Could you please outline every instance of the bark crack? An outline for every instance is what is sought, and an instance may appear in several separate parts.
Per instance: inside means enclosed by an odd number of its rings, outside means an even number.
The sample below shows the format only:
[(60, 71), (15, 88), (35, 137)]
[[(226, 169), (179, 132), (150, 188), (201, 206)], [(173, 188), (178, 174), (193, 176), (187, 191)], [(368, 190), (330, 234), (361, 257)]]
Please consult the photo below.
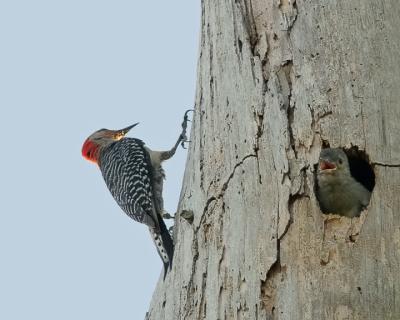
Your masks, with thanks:
[(395, 168), (399, 168), (400, 166), (400, 164), (391, 164), (379, 162), (372, 162), (371, 164), (375, 166), (390, 167)]
[[(220, 191), (217, 195), (211, 197), (207, 200), (200, 220), (194, 231), (193, 242), (192, 246), (193, 258), (193, 262), (192, 266), (191, 277), (187, 286), (187, 296), (189, 297), (193, 294), (195, 290), (193, 287), (193, 280), (195, 273), (196, 269), (196, 265), (199, 258), (199, 244), (198, 233), (204, 222), (207, 217), (207, 212), (211, 204), (217, 201), (223, 197), (228, 187), (230, 182), (234, 176), (237, 169), (244, 164), (245, 161), (250, 158), (256, 158), (259, 156), (256, 154), (249, 154), (244, 156), (240, 162), (236, 163), (232, 171), (229, 175), (227, 179), (223, 184)], [(200, 302), (201, 304), (199, 312), (205, 315), (206, 310), (206, 306), (204, 300), (204, 294), (205, 284), (204, 280), (206, 275), (206, 272), (203, 276), (202, 288)], [(192, 313), (190, 303), (191, 303), (189, 299), (187, 299), (184, 306), (185, 314), (185, 319), (189, 317)]]
[(264, 127), (263, 123), (264, 119), (264, 107), (262, 111), (263, 112), (258, 112), (254, 111), (253, 113), (256, 124), (256, 134), (255, 139), (254, 150), (257, 161), (257, 167), (259, 178), (259, 183), (262, 184), (262, 180), (260, 168), (259, 159), (260, 139), (262, 136), (264, 132)]
[[(261, 280), (260, 292), (261, 302), (261, 308), (267, 311), (273, 316), (275, 312), (276, 289), (278, 277), (284, 278), (286, 267), (281, 267), (280, 256), (280, 242), (287, 233), (293, 221), (293, 211), (294, 203), (300, 198), (305, 196), (304, 192), (306, 180), (306, 173), (303, 166), (300, 171), (302, 182), (298, 190), (294, 193), (289, 194), (288, 201), (288, 209), (289, 218), (282, 233), (279, 236), (279, 223), (280, 213), (283, 208), (278, 208), (278, 224), (276, 238), (276, 259), (267, 272), (264, 280)], [(291, 50), (291, 45), (289, 45), (289, 54), (285, 57), (280, 66), (276, 69), (276, 74), (279, 82), (282, 99), (282, 108), (286, 114), (287, 122), (286, 126), (288, 137), (286, 153), (289, 161), (289, 167), (288, 172), (283, 173), (282, 183), (288, 179), (290, 184), (293, 184), (290, 172), (294, 170), (292, 162), (298, 159), (296, 147), (296, 139), (293, 130), (293, 126), (295, 114), (294, 113), (296, 105), (293, 96), (293, 82), (295, 79), (293, 72), (293, 62)], [(280, 0), (279, 5), (279, 10), (281, 11), (285, 26), (284, 31), (290, 44), (290, 33), (297, 18), (297, 10), (296, 1), (286, 0)], [(266, 88), (265, 93), (267, 92), (268, 80), (268, 69), (270, 68), (268, 64), (268, 49), (262, 61), (262, 70), (264, 77), (264, 85)], [(275, 32), (272, 39), (278, 40), (278, 36)], [(290, 160), (294, 155), (294, 159)]]
[[(219, 193), (215, 196), (210, 197), (206, 202), (203, 212), (203, 217), (208, 210), (210, 204), (215, 201), (221, 199), (224, 195), (227, 188), (236, 171), (239, 167), (243, 165), (246, 160), (253, 157), (258, 159), (258, 155), (256, 154), (249, 154), (242, 158), (242, 160), (235, 165), (232, 171), (225, 182), (223, 184)], [(198, 229), (201, 225), (202, 220), (201, 220), (198, 227)]]

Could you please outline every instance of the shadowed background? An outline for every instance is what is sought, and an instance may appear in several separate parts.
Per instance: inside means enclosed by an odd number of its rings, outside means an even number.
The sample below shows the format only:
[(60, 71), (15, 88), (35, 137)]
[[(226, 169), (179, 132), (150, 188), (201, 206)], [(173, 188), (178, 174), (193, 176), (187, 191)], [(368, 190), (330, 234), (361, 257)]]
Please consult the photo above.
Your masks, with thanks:
[[(88, 135), (100, 128), (118, 129), (137, 122), (141, 123), (128, 134), (143, 139), (151, 149), (169, 149), (179, 136), (184, 110), (193, 107), (200, 12), (199, 3), (181, 0), (170, 2), (94, 1), (42, 1), (3, 1), (0, 5), (0, 129), (2, 140), (0, 155), (0, 319), (143, 319), (157, 281), (162, 271), (162, 265), (145, 226), (130, 220), (119, 208), (107, 190), (98, 168), (81, 157), (81, 145)], [(165, 164), (167, 179), (164, 188), (165, 207), (170, 212), (176, 211), (187, 151), (179, 148), (176, 156)]]

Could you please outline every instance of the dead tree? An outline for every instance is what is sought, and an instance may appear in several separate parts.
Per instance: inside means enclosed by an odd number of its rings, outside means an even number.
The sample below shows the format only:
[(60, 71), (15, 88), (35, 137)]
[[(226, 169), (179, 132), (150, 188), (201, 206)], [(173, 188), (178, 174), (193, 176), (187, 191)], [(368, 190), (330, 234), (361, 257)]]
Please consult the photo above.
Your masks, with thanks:
[[(176, 247), (173, 268), (164, 282), (160, 277), (147, 317), (154, 320), (195, 319), (288, 319), (400, 319), (400, 13), (400, 2), (396, 0), (329, 0), (241, 0), (218, 1), (202, 0), (201, 37), (196, 102), (189, 153), (174, 234)], [(369, 207), (359, 217), (351, 219), (322, 213), (315, 195), (315, 169), (321, 148), (327, 145), (344, 148), (361, 180), (373, 191)], [(179, 216), (182, 212), (194, 212), (194, 221)]]

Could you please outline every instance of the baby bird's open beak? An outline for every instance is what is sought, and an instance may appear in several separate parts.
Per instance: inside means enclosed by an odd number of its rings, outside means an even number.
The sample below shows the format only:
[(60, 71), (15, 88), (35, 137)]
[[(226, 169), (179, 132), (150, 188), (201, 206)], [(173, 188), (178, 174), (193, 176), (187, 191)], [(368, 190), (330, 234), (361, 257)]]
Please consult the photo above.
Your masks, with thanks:
[(337, 168), (335, 164), (326, 160), (324, 160), (320, 159), (319, 164), (320, 171), (326, 173), (330, 173), (336, 170)]

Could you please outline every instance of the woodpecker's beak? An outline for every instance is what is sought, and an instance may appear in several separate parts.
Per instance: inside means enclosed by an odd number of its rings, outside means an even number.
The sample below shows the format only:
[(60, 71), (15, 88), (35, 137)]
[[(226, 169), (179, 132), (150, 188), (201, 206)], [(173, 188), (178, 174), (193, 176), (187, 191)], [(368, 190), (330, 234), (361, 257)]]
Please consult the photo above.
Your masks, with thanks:
[(118, 130), (115, 131), (115, 138), (116, 140), (120, 140), (122, 138), (134, 127), (140, 123), (136, 123), (132, 125), (122, 129)]

